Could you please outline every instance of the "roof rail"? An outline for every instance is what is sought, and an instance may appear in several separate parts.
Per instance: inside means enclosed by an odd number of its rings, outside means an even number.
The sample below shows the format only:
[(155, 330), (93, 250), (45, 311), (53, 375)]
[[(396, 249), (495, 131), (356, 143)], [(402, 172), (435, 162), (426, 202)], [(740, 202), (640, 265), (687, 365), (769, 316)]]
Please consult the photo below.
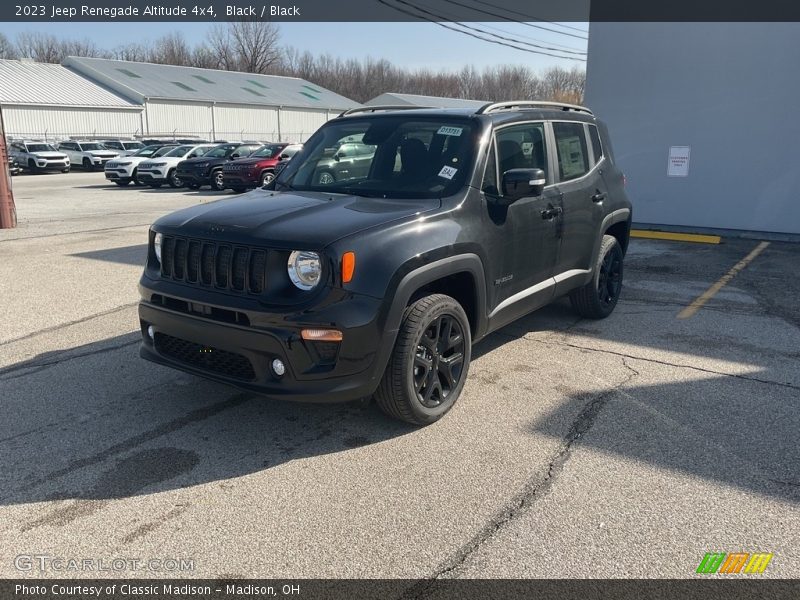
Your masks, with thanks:
[(341, 113), (339, 117), (346, 116), (357, 113), (382, 111), (405, 110), (415, 109), (432, 108), (434, 107), (410, 105), (376, 105), (374, 106), (366, 106), (349, 109)]
[(565, 103), (548, 101), (505, 101), (507, 102), (488, 103), (477, 110), (475, 114), (485, 114), (505, 110), (512, 110), (516, 108), (543, 108), (567, 111), (583, 112), (593, 116), (593, 114), (591, 110), (583, 106)]

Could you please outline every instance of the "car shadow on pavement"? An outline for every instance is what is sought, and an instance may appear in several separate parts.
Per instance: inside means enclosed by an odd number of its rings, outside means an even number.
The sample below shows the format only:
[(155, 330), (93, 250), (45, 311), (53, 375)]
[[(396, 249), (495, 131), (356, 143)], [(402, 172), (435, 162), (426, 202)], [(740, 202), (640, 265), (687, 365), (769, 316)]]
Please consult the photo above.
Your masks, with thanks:
[(147, 258), (148, 244), (139, 244), (123, 247), (83, 252), (68, 255), (69, 256), (122, 264), (138, 266), (144, 267)]
[[(273, 400), (144, 361), (138, 357), (139, 332), (61, 351), (44, 353), (0, 370), (0, 388), (4, 389), (0, 427), (0, 506), (54, 500), (107, 500), (230, 480), (304, 458), (348, 451), (416, 432), (418, 428), (386, 418), (374, 404), (358, 402), (342, 404), (307, 404)], [(60, 522), (73, 518), (58, 507), (30, 527), (38, 526), (49, 519)]]

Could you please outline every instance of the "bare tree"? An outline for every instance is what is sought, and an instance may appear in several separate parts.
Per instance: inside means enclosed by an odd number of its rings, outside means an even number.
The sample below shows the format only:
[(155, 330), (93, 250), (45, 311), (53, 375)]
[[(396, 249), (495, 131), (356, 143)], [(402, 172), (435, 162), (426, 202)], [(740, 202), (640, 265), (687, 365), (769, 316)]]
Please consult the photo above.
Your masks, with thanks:
[(172, 65), (185, 66), (190, 66), (192, 63), (192, 51), (181, 32), (176, 32), (160, 37), (155, 43), (150, 51), (148, 58), (149, 62)]
[(262, 74), (272, 73), (281, 61), (284, 52), (278, 47), (279, 31), (274, 23), (254, 20), (233, 22), (212, 29), (209, 39), (209, 46), (217, 61), (220, 69), (233, 70)]
[(58, 39), (54, 36), (49, 34), (28, 32), (22, 32), (17, 35), (16, 41), (17, 53), (20, 58), (24, 58), (31, 59), (37, 62), (54, 63), (59, 63), (63, 59), (63, 55), (61, 45)]
[(0, 32), (0, 59), (13, 59), (17, 58), (17, 50), (11, 42), (6, 35)]

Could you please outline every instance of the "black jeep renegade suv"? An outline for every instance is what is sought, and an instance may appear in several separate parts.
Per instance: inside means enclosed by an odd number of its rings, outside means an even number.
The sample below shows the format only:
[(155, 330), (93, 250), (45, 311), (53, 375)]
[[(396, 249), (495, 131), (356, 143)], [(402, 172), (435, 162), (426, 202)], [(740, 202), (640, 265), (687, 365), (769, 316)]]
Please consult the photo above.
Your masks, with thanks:
[[(417, 424), (431, 423), (447, 412), (458, 398), (467, 376), (473, 342), (567, 293), (579, 314), (593, 319), (609, 316), (619, 299), (632, 210), (623, 188), (624, 177), (615, 164), (605, 125), (582, 106), (522, 101), (488, 105), (476, 111), (431, 109), (404, 110), (373, 107), (351, 110), (321, 127), (268, 189), (184, 209), (157, 220), (150, 233), (148, 261), (140, 283), (141, 355), (146, 359), (278, 398), (308, 401), (346, 401), (372, 396), (388, 415)], [(366, 169), (329, 168), (346, 145), (357, 145), (368, 157)]]

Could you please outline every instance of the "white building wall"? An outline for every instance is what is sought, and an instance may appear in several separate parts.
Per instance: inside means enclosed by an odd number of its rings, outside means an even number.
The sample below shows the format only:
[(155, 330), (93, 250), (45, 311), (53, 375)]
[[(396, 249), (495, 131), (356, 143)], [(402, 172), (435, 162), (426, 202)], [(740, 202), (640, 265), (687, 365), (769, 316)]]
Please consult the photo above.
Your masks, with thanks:
[(154, 100), (145, 102), (146, 131), (149, 136), (168, 135), (195, 135), (202, 137), (210, 138), (212, 134), (212, 126), (211, 103), (159, 101)]
[(141, 111), (93, 108), (27, 106), (3, 105), (3, 113), (7, 136), (45, 138), (50, 140), (67, 138), (73, 136), (133, 136), (142, 132)]
[(336, 110), (331, 111), (321, 110), (299, 109), (281, 109), (281, 141), (286, 141), (295, 143), (304, 142), (322, 125), (328, 120), (337, 116), (341, 112)]
[(225, 139), (238, 140), (242, 139), (253, 140), (278, 141), (278, 109), (274, 107), (256, 107), (244, 105), (218, 104), (214, 107), (214, 116), (216, 136), (219, 139)]

